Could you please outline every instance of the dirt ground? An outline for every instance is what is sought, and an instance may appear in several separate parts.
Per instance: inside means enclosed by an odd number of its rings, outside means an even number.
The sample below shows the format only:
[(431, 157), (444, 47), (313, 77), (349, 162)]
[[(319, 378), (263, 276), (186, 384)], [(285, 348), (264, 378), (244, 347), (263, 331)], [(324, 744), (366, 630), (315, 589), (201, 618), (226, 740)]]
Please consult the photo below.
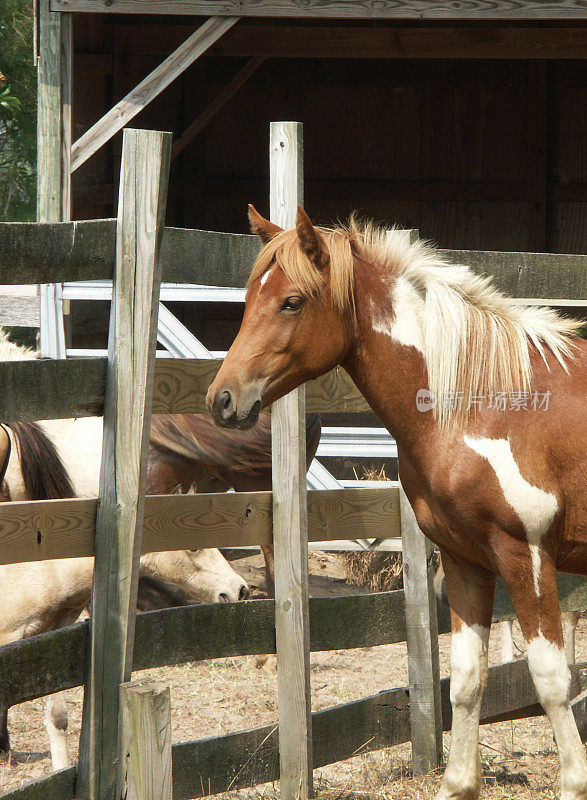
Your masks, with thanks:
[[(242, 657), (187, 664), (145, 671), (133, 677), (151, 676), (171, 686), (173, 738), (176, 742), (213, 736), (277, 722), (277, 693), (276, 674), (257, 667), (255, 657)], [(545, 717), (483, 726), (480, 738), (484, 780), (483, 797), (493, 800), (514, 797), (518, 800), (553, 800), (557, 798), (558, 764), (552, 735)], [(413, 780), (410, 776), (410, 744), (356, 756), (350, 760), (316, 770), (314, 775), (316, 794), (324, 800), (432, 800), (440, 782), (440, 773)], [(355, 650), (312, 653), (311, 663), (312, 707), (316, 710), (357, 699), (390, 688), (407, 684), (407, 655), (404, 643)], [(13, 708), (8, 715), (13, 749), (11, 758), (0, 763), (0, 786), (4, 792), (51, 771), (47, 740), (42, 721), (42, 700), (37, 700)], [(342, 567), (334, 555), (311, 555), (310, 591), (313, 596), (348, 594), (362, 591), (345, 583)], [(82, 690), (77, 688), (66, 693), (70, 724), (69, 747), (71, 760), (76, 757), (81, 716)], [(272, 800), (280, 795), (274, 784), (222, 794), (221, 800)], [(263, 588), (263, 574), (258, 557), (234, 563), (259, 596)], [(587, 624), (582, 619), (577, 633), (577, 660), (587, 659)], [(440, 636), (441, 674), (447, 676), (449, 668), (449, 635)], [(490, 664), (499, 663), (499, 631), (493, 631), (490, 645)], [(519, 629), (514, 627), (518, 654), (522, 655), (522, 641)], [(445, 754), (450, 744), (450, 734), (444, 734)]]

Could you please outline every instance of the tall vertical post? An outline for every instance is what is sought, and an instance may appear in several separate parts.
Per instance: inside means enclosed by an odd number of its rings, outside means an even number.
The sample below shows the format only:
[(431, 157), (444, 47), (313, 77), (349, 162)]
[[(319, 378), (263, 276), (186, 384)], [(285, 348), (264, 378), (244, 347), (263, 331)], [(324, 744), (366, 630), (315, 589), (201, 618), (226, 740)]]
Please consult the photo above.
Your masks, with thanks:
[[(37, 160), (37, 222), (69, 221), (70, 217), (70, 178), (72, 59), (73, 55), (71, 14), (63, 14), (49, 11), (49, 0), (38, 0), (39, 28), (38, 85)], [(65, 338), (63, 320), (63, 308), (60, 284), (43, 284), (40, 291), (41, 307), (41, 355), (57, 358), (65, 358)]]
[(104, 416), (104, 431), (95, 542), (95, 562), (87, 669), (76, 797), (92, 800), (113, 800), (116, 782), (123, 778), (118, 772), (119, 756), (119, 685), (131, 678), (133, 648), (151, 410), (161, 269), (159, 256), (164, 224), (172, 135), (155, 131), (124, 130), (118, 210), (115, 271), (111, 311)]
[(400, 519), (402, 540), (403, 574), (408, 662), (411, 736), (412, 746), (412, 767), (414, 775), (428, 773), (440, 764), (442, 756), (442, 721), (436, 599), (433, 586), (433, 545), (419, 529), (414, 512), (400, 484)]
[[(275, 604), (278, 677), (280, 768), (280, 787), (282, 800), (304, 800), (312, 795), (312, 739), (309, 659), (308, 550), (306, 488), (305, 409), (305, 390), (303, 385), (272, 405), (272, 421), (273, 531), (275, 554)], [(297, 206), (303, 204), (303, 127), (300, 122), (270, 123), (270, 220), (284, 228), (295, 227)]]

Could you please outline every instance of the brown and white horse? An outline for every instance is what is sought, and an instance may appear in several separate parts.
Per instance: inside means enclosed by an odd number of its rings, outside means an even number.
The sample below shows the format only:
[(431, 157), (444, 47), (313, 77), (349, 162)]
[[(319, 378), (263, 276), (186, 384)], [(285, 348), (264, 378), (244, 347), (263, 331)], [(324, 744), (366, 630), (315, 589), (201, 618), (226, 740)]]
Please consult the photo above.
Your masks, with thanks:
[(587, 428), (585, 396), (587, 385), (587, 344), (574, 336), (578, 326), (547, 309), (526, 307), (504, 296), (466, 267), (446, 263), (438, 252), (421, 242), (409, 244), (400, 232), (379, 230), (370, 224), (327, 229), (314, 227), (302, 208), (298, 212), (296, 229), (283, 231), (250, 208), (251, 225), (265, 243), (249, 278), (245, 313), (240, 331), (208, 393), (208, 405), (215, 421), (225, 427), (251, 427), (260, 409), (307, 380), (342, 365), (398, 443), (400, 478), (423, 532), (440, 547), (453, 618), (451, 695), (453, 718), (451, 751), (437, 800), (467, 800), (478, 797), (482, 775), (477, 743), (480, 706), (487, 675), (487, 648), (496, 575), (501, 575), (510, 593), (527, 644), (529, 665), (538, 696), (551, 722), (560, 755), (562, 800), (587, 800), (587, 760), (569, 703), (570, 674), (565, 659), (555, 571), (587, 574)]

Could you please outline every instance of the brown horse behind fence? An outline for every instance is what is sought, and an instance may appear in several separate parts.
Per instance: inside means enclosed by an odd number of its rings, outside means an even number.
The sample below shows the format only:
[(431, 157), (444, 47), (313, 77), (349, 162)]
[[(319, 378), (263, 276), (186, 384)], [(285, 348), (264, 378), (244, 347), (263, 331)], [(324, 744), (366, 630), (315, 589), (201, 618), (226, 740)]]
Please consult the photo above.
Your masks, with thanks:
[(251, 225), (265, 243), (250, 276), (242, 327), (208, 393), (208, 405), (217, 424), (227, 427), (251, 427), (262, 408), (304, 382), (341, 364), (398, 443), (400, 479), (423, 532), (439, 546), (446, 575), (453, 628), (451, 694), (453, 716), (451, 752), (437, 800), (475, 800), (482, 780), (477, 738), (480, 709), (487, 673), (487, 648), (496, 576), (501, 575), (509, 591), (528, 645), (529, 666), (540, 702), (550, 718), (560, 756), (562, 800), (587, 800), (587, 760), (569, 703), (570, 674), (565, 659), (556, 578), (556, 569), (587, 575), (587, 344), (574, 336), (578, 326), (547, 309), (525, 307), (495, 290), (488, 280), (474, 275), (467, 267), (446, 263), (438, 252), (421, 242), (409, 244), (400, 232), (380, 230), (369, 224), (328, 229), (316, 228), (300, 208), (295, 230), (283, 231), (250, 208)]
[[(225, 491), (230, 488), (238, 492), (271, 490), (271, 423), (269, 414), (262, 414), (256, 427), (249, 431), (226, 431), (217, 428), (206, 414), (174, 414), (170, 415), (156, 415), (152, 417), (147, 484), (147, 494), (163, 494), (178, 491), (185, 493), (193, 486), (197, 492)], [(319, 415), (311, 414), (306, 418), (306, 467), (311, 464), (320, 441), (321, 427)], [(267, 593), (274, 597), (274, 563), (272, 546), (260, 546), (265, 559)]]

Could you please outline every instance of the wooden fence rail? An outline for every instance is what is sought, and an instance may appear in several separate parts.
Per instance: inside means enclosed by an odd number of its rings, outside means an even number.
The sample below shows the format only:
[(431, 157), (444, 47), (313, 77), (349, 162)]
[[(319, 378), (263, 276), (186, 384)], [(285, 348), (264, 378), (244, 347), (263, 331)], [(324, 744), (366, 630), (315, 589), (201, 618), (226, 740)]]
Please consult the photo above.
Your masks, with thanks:
[[(275, 652), (274, 605), (272, 599), (226, 605), (197, 605), (145, 613), (137, 617), (133, 663), (133, 671), (193, 661)], [(0, 648), (0, 705), (10, 706), (54, 692), (80, 685), (84, 682), (88, 623), (84, 623), (21, 640)], [(403, 590), (336, 598), (310, 598), (310, 645), (312, 652), (367, 647), (406, 641), (406, 632)], [(587, 605), (587, 587), (581, 578), (559, 575), (559, 593), (563, 610), (582, 609)], [(504, 585), (499, 580), (494, 604), (494, 621), (514, 618), (514, 612)], [(438, 633), (450, 632), (448, 608), (437, 603)]]
[[(115, 234), (116, 221), (112, 219), (54, 223), (0, 223), (0, 267), (4, 284), (84, 281), (112, 278), (114, 268)], [(482, 251), (442, 250), (442, 254), (450, 260), (470, 265), (474, 270), (493, 276), (499, 288), (513, 297), (587, 301), (587, 255), (576, 255)], [(245, 285), (253, 263), (260, 249), (257, 236), (166, 227), (164, 231), (161, 254), (162, 280), (168, 282), (209, 284), (239, 288)]]
[[(173, 799), (180, 800), (231, 791), (277, 779), (279, 775), (279, 759), (277, 724), (217, 737), (176, 744), (172, 746), (173, 768)], [(371, 751), (410, 741), (409, 692), (404, 686), (359, 700), (312, 713), (313, 751), (313, 768), (319, 767)], [(526, 661), (522, 660), (490, 668), (481, 711), (481, 725), (504, 719), (532, 716), (540, 713)], [(0, 796), (6, 800), (73, 800), (76, 768), (72, 767)], [(584, 720), (586, 693), (581, 693), (581, 675), (587, 667), (587, 662), (574, 667), (573, 673), (572, 694), (577, 696), (571, 705), (578, 720)], [(451, 721), (450, 680), (445, 678), (440, 681), (444, 730), (449, 730)], [(583, 741), (587, 731), (581, 725)]]

